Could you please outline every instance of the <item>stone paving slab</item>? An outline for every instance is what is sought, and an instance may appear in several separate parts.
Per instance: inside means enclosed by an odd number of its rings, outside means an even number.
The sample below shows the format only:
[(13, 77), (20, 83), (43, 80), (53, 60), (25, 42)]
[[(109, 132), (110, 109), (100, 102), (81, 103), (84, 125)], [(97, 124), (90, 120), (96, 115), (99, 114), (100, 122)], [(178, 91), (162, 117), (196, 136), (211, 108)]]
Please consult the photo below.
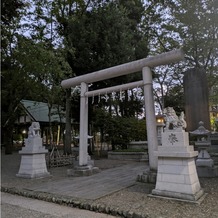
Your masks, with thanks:
[(47, 193), (60, 195), (64, 195), (77, 198), (94, 200), (110, 194), (125, 188), (131, 186), (136, 183), (136, 179), (138, 174), (140, 174), (146, 170), (149, 164), (144, 162), (126, 161), (119, 161), (104, 159), (100, 160), (96, 160), (97, 166), (103, 170), (99, 173), (90, 176), (84, 177), (67, 177), (67, 170), (70, 166), (55, 168), (48, 169), (48, 170), (52, 176), (51, 177), (35, 179), (28, 179), (16, 177), (20, 165), (21, 157), (18, 153), (14, 153), (11, 155), (1, 155), (1, 186), (4, 187), (43, 192)]
[(85, 199), (90, 199), (94, 200), (104, 196), (120, 190), (127, 187), (134, 185), (136, 181), (137, 175), (143, 172), (148, 166), (144, 163), (137, 163), (133, 162), (133, 163), (114, 168), (105, 170), (100, 172), (100, 173), (85, 177), (67, 177), (60, 180), (55, 180), (46, 182), (42, 184), (38, 185), (37, 184), (27, 188), (28, 190), (44, 192), (55, 194), (58, 194)]

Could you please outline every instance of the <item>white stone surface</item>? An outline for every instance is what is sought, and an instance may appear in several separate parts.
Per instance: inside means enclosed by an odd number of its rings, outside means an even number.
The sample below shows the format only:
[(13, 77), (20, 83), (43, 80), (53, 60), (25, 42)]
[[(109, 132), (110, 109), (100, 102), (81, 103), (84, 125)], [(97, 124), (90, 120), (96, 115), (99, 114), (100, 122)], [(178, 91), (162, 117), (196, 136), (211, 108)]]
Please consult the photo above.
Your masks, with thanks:
[(165, 123), (165, 128), (166, 130), (170, 129), (177, 130), (181, 129), (181, 130), (186, 128), (187, 125), (185, 120), (184, 119), (184, 112), (181, 112), (180, 116), (178, 117), (176, 114), (175, 109), (174, 111), (173, 107), (167, 107), (166, 109), (165, 107), (163, 111)]
[(152, 73), (149, 67), (144, 67), (142, 72), (144, 84), (144, 96), (146, 115), (147, 137), (148, 143), (149, 161), (149, 165), (151, 170), (157, 171), (157, 156), (155, 155), (155, 151), (157, 151), (158, 143), (157, 135), (156, 122), (154, 106), (153, 90), (152, 79)]
[(47, 153), (47, 151), (42, 145), (42, 138), (38, 137), (33, 137), (25, 139), (25, 147), (23, 147), (21, 151), (19, 151), (20, 154), (31, 153)]
[(188, 134), (183, 130), (178, 131), (178, 128), (176, 131), (170, 130), (165, 131), (162, 135), (163, 142), (163, 146), (158, 146), (158, 152), (156, 152), (158, 159), (158, 171), (156, 185), (155, 189), (152, 192), (153, 195), (168, 197), (177, 198), (188, 200), (196, 201), (203, 195), (203, 191), (201, 188), (198, 177), (195, 162), (195, 157), (199, 154), (193, 150), (193, 146), (189, 146), (188, 141)]
[(88, 86), (86, 83), (82, 82), (81, 85), (80, 104), (80, 134), (79, 141), (80, 139), (79, 148), (79, 166), (86, 166), (88, 163), (88, 154), (87, 150), (88, 146), (88, 97), (85, 96), (85, 94), (88, 90)]
[(84, 96), (91, 97), (107, 93), (110, 93), (122, 90), (122, 91), (130, 89), (137, 87), (142, 87), (144, 84), (143, 80), (139, 81), (138, 81), (124, 84), (111, 87), (95, 90), (86, 92)]
[(163, 133), (162, 134), (162, 146), (176, 146), (174, 147), (178, 146), (187, 147), (187, 144), (189, 147), (189, 140), (188, 133), (183, 130), (175, 130), (177, 131), (171, 130), (167, 130)]
[[(23, 156), (21, 156), (21, 161), (19, 171), (17, 175), (15, 176), (26, 178), (39, 178), (49, 176), (50, 174), (47, 170), (46, 162), (45, 159), (45, 155), (48, 151), (42, 146), (42, 139), (39, 134), (39, 124), (36, 125), (36, 122), (33, 122), (33, 123), (29, 129), (28, 136), (28, 137), (25, 141), (25, 145), (19, 153)], [(32, 127), (34, 127), (37, 126), (36, 132), (33, 132), (36, 130)]]

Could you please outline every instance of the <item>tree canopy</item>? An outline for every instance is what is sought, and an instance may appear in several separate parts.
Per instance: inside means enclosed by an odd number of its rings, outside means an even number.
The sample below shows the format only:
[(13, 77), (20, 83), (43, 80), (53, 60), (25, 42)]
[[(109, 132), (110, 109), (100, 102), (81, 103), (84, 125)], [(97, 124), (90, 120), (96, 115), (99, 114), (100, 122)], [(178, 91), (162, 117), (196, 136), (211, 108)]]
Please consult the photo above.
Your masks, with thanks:
[[(155, 1), (155, 3), (147, 2), (145, 3), (146, 7), (145, 21), (149, 21), (149, 26), (148, 31), (150, 34), (150, 50), (156, 53), (170, 50), (174, 48), (182, 47), (185, 51), (186, 57), (185, 61), (170, 67), (166, 66), (164, 71), (163, 68), (156, 68), (154, 72), (158, 75), (157, 88), (156, 93), (163, 89), (166, 91), (161, 93), (159, 101), (163, 103), (164, 96), (167, 95), (167, 83), (169, 87), (176, 85), (177, 86), (182, 81), (183, 73), (188, 69), (196, 67), (205, 68), (208, 78), (209, 86), (210, 90), (217, 86), (218, 82), (217, 66), (218, 60), (218, 41), (217, 39), (218, 25), (217, 21), (218, 17), (218, 6), (216, 0), (187, 1), (177, 0), (176, 1), (169, 0), (165, 1)], [(166, 78), (166, 70), (168, 75)]]
[[(4, 136), (5, 144), (10, 144), (11, 136), (14, 122), (16, 118), (16, 109), (21, 99), (32, 99), (46, 102), (50, 105), (57, 103), (65, 107), (69, 112), (72, 106), (74, 111), (70, 113), (74, 119), (78, 120), (79, 103), (78, 94), (71, 96), (71, 90), (63, 91), (59, 85), (62, 79), (81, 75), (155, 54), (182, 47), (185, 51), (186, 59), (178, 64), (152, 69), (154, 77), (154, 90), (155, 100), (161, 109), (170, 105), (182, 110), (181, 100), (183, 93), (182, 80), (183, 74), (188, 68), (199, 67), (206, 69), (208, 77), (210, 92), (213, 99), (213, 104), (218, 104), (215, 90), (218, 85), (218, 54), (218, 42), (217, 38), (218, 26), (218, 4), (216, 0), (185, 1), (179, 0), (153, 1), (129, 0), (51, 0), (36, 1), (14, 0), (2, 0), (1, 5), (2, 10), (1, 17), (1, 27), (2, 33), (1, 42), (2, 48), (1, 52), (2, 72), (1, 76), (2, 84), (2, 127), (8, 135)], [(98, 116), (92, 113), (96, 106), (112, 116), (131, 118), (141, 116), (143, 111), (142, 94), (138, 95), (136, 90), (124, 91), (122, 101), (120, 93), (116, 93), (115, 101), (103, 99), (100, 103), (97, 96), (90, 106), (90, 121), (98, 122)], [(132, 75), (91, 84), (89, 88), (93, 90), (104, 87), (139, 80), (141, 76), (140, 72)], [(64, 105), (67, 97), (68, 104)]]

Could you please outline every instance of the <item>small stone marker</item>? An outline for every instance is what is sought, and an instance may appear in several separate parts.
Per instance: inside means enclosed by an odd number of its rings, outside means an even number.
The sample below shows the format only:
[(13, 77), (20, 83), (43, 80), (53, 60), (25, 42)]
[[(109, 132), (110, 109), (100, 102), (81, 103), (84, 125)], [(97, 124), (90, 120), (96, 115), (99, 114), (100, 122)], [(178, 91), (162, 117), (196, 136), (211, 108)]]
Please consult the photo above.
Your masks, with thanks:
[(158, 146), (157, 157), (158, 155), (158, 170), (157, 177), (156, 186), (154, 190), (152, 190), (152, 195), (160, 196), (179, 199), (191, 201), (197, 201), (204, 193), (200, 185), (196, 169), (195, 158), (198, 154), (198, 152), (194, 150), (193, 146), (189, 146), (189, 140), (188, 133), (184, 129), (186, 123), (178, 118), (173, 108), (168, 108), (165, 110), (166, 118), (166, 128), (162, 135), (162, 146)]
[(47, 170), (46, 162), (45, 159), (45, 155), (48, 151), (42, 146), (42, 139), (40, 136), (40, 126), (38, 122), (33, 122), (31, 126), (30, 125), (28, 133), (28, 137), (29, 138), (25, 139), (25, 145), (19, 153), (22, 155), (21, 160), (20, 168), (18, 174), (16, 174), (16, 176), (26, 178), (40, 178), (49, 176), (50, 174)]

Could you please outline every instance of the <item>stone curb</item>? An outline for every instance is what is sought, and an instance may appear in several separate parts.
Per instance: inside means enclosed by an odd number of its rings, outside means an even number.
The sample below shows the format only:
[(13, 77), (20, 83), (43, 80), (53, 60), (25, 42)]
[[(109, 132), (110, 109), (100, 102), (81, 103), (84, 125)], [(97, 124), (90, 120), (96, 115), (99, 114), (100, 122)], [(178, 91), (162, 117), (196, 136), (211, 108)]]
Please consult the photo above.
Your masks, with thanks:
[(83, 200), (70, 197), (66, 196), (55, 195), (48, 193), (25, 190), (21, 190), (16, 188), (1, 187), (1, 192), (3, 192), (21, 196), (36, 199), (54, 203), (61, 205), (77, 208), (82, 209), (88, 210), (100, 213), (103, 213), (119, 217), (130, 218), (148, 218), (148, 216), (130, 211), (124, 211), (120, 210), (117, 208), (113, 208), (106, 206), (108, 205), (103, 205), (92, 202), (92, 200)]

